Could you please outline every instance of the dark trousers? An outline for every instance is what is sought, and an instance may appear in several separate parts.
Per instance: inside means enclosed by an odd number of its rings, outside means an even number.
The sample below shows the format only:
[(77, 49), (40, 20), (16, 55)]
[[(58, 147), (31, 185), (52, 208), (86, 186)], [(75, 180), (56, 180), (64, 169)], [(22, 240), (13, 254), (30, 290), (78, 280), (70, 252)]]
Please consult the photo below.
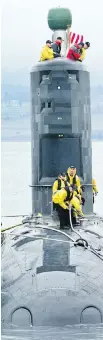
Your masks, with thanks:
[(66, 226), (69, 226), (70, 222), (69, 224), (69, 211), (64, 209), (60, 206), (58, 204), (58, 214), (60, 222), (60, 229), (63, 229), (65, 225)]
[[(59, 204), (57, 209), (60, 222), (60, 229), (62, 229), (66, 226), (68, 226), (69, 228), (70, 224), (69, 211), (64, 209), (60, 206), (59, 207)], [(75, 225), (76, 223), (76, 218), (73, 213), (73, 210), (71, 210), (71, 214), (72, 224)]]
[(53, 202), (53, 212), (54, 210), (58, 211), (58, 207), (59, 205)]

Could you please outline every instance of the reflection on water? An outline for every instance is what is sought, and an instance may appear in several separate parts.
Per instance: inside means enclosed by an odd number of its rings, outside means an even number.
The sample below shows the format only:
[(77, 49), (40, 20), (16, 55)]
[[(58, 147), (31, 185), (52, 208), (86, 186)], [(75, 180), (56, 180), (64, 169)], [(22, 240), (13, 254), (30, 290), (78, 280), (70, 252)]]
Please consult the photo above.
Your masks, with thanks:
[(12, 330), (8, 329), (4, 331), (2, 331), (2, 334), (4, 334), (4, 338), (2, 335), (2, 339), (4, 340), (8, 339), (17, 340), (21, 339), (21, 340), (25, 339), (26, 340), (55, 340), (82, 340), (98, 340), (103, 339), (103, 326), (101, 325), (84, 325), (79, 326), (78, 324), (77, 326), (73, 325), (75, 326), (57, 327), (40, 327), (32, 328), (31, 330), (27, 331), (25, 329), (21, 331), (16, 329)]

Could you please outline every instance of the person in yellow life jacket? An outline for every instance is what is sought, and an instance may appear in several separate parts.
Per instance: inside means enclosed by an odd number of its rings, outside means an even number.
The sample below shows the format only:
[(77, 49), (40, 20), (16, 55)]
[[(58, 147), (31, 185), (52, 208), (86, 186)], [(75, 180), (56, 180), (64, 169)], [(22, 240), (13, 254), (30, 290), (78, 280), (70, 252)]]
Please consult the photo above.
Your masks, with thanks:
[(94, 203), (94, 195), (95, 197), (98, 193), (98, 190), (97, 185), (95, 179), (92, 179), (92, 183), (93, 191), (93, 205)]
[[(85, 190), (83, 185), (82, 184), (79, 188), (79, 192), (74, 190), (73, 192), (73, 196), (77, 198), (79, 201), (80, 206), (84, 206), (85, 202), (85, 198), (83, 197), (83, 193)], [(81, 224), (77, 221), (77, 215), (78, 215), (76, 211), (72, 209), (71, 211), (72, 213), (72, 223), (75, 227), (76, 226)], [(73, 187), (72, 184), (71, 186)]]
[(85, 200), (83, 196), (83, 194), (85, 191), (85, 187), (82, 185), (80, 186), (78, 192), (79, 190), (79, 193), (75, 191), (74, 190), (74, 194), (79, 200), (81, 205), (84, 205), (85, 204)]
[(52, 190), (53, 195), (55, 191), (56, 193), (56, 191), (62, 189), (60, 188), (65, 187), (65, 181), (66, 177), (65, 179), (65, 173), (61, 173), (56, 179), (53, 185)]
[(80, 51), (81, 55), (79, 59), (77, 60), (81, 62), (85, 59), (86, 54), (86, 50), (90, 47), (90, 43), (89, 42), (85, 42), (84, 46), (82, 47)]
[(69, 203), (76, 209), (81, 216), (84, 216), (81, 209), (79, 200), (75, 197), (73, 197), (73, 190), (71, 186), (66, 186), (66, 187), (61, 189), (61, 190), (56, 191), (52, 196), (52, 202), (58, 204), (58, 214), (60, 222), (60, 229), (62, 229), (65, 227), (63, 226), (68, 226), (70, 225), (69, 220), (69, 211), (68, 213), (69, 207)]
[[(85, 201), (85, 200), (82, 196), (82, 189), (81, 185), (80, 180), (76, 173), (76, 169), (75, 166), (72, 166), (68, 168), (66, 175), (67, 175), (66, 177), (68, 181), (73, 188), (73, 196), (75, 196), (78, 200), (79, 198), (79, 203), (80, 205), (84, 205)], [(72, 211), (72, 223), (75, 225), (77, 225), (76, 218), (77, 220), (77, 213), (74, 211)]]
[[(80, 189), (81, 185), (80, 180), (76, 173), (76, 169), (75, 166), (70, 166), (67, 171), (66, 176), (67, 181), (71, 184), (69, 185), (72, 185), (74, 190), (74, 195), (77, 194), (78, 192), (78, 194), (80, 193)], [(76, 193), (75, 192), (76, 190)]]
[(44, 61), (53, 59), (54, 57), (53, 49), (51, 47), (51, 43), (52, 43), (49, 39), (48, 41), (47, 39), (46, 44), (42, 49), (40, 57), (40, 61)]
[[(63, 188), (68, 185), (70, 184), (68, 182), (67, 184), (66, 177), (65, 173), (61, 173), (56, 179), (54, 183), (53, 182), (52, 190), (52, 194), (54, 194), (57, 190), (61, 190), (61, 188)], [(58, 210), (58, 204), (53, 203), (53, 210)]]

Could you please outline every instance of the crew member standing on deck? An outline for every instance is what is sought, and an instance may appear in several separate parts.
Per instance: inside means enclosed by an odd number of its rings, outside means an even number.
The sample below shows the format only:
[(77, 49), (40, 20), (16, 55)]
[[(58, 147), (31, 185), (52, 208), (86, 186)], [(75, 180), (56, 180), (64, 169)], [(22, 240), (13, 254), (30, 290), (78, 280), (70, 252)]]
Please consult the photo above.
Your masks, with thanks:
[[(52, 190), (52, 194), (54, 194), (57, 190), (61, 190), (61, 188), (63, 188), (68, 185), (69, 185), (67, 182), (65, 173), (61, 173), (56, 179), (53, 185)], [(53, 203), (53, 210), (58, 210), (58, 204)]]
[(79, 215), (83, 217), (85, 215), (83, 215), (79, 200), (74, 196), (73, 195), (73, 190), (71, 186), (66, 186), (66, 187), (61, 189), (61, 190), (56, 191), (52, 196), (52, 199), (53, 203), (58, 204), (58, 214), (60, 222), (60, 229), (64, 229), (65, 226), (70, 226), (69, 215), (69, 205), (71, 204), (72, 207), (76, 209), (76, 210), (79, 214)]
[(79, 195), (80, 191), (80, 186), (81, 188), (80, 180), (76, 173), (76, 169), (75, 166), (70, 166), (67, 171), (66, 176), (67, 181), (71, 184), (69, 185), (72, 185), (75, 192), (76, 191)]
[(97, 183), (96, 185), (96, 180), (94, 179), (92, 179), (92, 183), (93, 191), (93, 205), (95, 200), (94, 201), (94, 197), (97, 196), (98, 192)]
[[(70, 185), (72, 185), (74, 197), (75, 196), (79, 201), (80, 206), (82, 204), (81, 193), (81, 189), (80, 189), (81, 187), (80, 180), (76, 173), (76, 169), (75, 166), (70, 166), (72, 167), (69, 167), (66, 174), (66, 178)], [(76, 213), (73, 209), (72, 212), (72, 221), (73, 225), (77, 225), (77, 211)]]

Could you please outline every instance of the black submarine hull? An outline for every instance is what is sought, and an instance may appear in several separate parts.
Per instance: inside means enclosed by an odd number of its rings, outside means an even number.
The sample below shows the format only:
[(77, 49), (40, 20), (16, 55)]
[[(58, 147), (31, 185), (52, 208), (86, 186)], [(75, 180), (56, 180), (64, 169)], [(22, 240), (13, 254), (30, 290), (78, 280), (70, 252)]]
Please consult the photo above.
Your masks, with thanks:
[[(2, 334), (13, 331), (16, 337), (16, 330), (18, 339), (25, 329), (24, 335), (29, 330), (40, 332), (40, 329), (43, 329), (44, 334), (51, 329), (50, 333), (57, 331), (58, 333), (60, 328), (64, 329), (64, 335), (66, 330), (65, 327), (77, 327), (77, 334), (81, 336), (83, 328), (85, 336), (81, 339), (85, 339), (89, 331), (94, 332), (95, 324), (100, 334), (103, 324), (103, 233), (103, 221), (92, 216), (92, 219), (85, 222), (79, 229), (75, 229), (75, 232), (69, 231), (62, 233), (58, 230), (57, 222), (53, 222), (51, 218), (46, 218), (42, 222), (35, 218), (30, 220), (19, 228), (14, 229), (10, 232), (4, 232), (2, 239), (2, 282), (1, 286), (2, 308)], [(88, 242), (88, 248), (79, 244), (75, 245), (75, 241), (80, 238)], [(68, 332), (68, 337), (71, 330), (70, 328)], [(70, 333), (71, 338), (72, 340), (72, 333)], [(74, 328), (71, 329), (74, 333)]]

